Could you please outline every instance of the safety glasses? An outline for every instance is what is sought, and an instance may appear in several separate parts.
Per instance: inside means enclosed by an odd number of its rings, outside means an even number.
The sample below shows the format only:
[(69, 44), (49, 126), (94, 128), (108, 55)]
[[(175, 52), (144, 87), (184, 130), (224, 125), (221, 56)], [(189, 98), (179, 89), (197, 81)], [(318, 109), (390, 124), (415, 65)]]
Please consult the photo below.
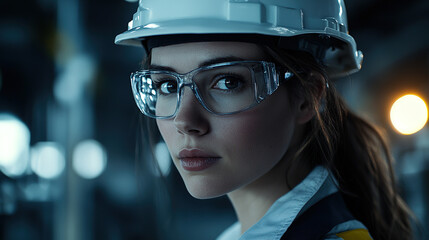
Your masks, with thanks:
[[(164, 119), (173, 118), (176, 114), (179, 108), (185, 87), (189, 87), (202, 106), (211, 113), (219, 115), (228, 115), (238, 113), (249, 109), (257, 105), (274, 92), (279, 86), (279, 74), (274, 63), (262, 61), (235, 61), (215, 64), (198, 68), (191, 71), (185, 74), (180, 74), (172, 71), (156, 70), (143, 70), (135, 72), (131, 74), (131, 84), (135, 100), (142, 113), (152, 118)], [(288, 79), (294, 75), (287, 70), (284, 75), (284, 79)]]

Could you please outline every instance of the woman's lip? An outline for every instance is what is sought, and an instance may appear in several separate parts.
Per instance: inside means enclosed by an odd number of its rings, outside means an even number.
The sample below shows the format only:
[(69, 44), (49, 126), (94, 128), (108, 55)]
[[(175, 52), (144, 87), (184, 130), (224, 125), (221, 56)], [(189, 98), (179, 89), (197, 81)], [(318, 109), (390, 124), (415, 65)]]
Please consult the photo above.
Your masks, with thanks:
[(201, 171), (210, 167), (217, 162), (220, 158), (221, 157), (215, 157), (217, 158), (211, 157), (193, 157), (189, 158), (179, 158), (182, 168), (189, 171)]
[(189, 171), (200, 171), (206, 169), (210, 167), (218, 161), (221, 157), (215, 155), (204, 151), (199, 149), (184, 149), (179, 152), (178, 157), (180, 161), (182, 168)]
[(214, 154), (208, 153), (202, 150), (198, 149), (184, 149), (179, 152), (178, 157), (179, 159), (188, 158), (219, 158), (219, 156), (217, 156)]

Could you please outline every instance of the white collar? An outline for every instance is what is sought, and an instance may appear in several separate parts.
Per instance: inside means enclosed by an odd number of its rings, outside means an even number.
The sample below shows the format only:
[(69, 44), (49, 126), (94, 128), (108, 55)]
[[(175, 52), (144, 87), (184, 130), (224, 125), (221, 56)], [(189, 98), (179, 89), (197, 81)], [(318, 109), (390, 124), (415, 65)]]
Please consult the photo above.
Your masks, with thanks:
[(304, 180), (287, 193), (274, 202), (273, 204), (264, 216), (255, 224), (240, 236), (241, 227), (238, 221), (223, 232), (216, 240), (232, 240), (275, 239), (280, 239), (297, 216), (323, 197), (338, 191), (334, 183), (329, 177), (329, 171), (325, 168), (321, 166), (316, 166), (308, 175)]

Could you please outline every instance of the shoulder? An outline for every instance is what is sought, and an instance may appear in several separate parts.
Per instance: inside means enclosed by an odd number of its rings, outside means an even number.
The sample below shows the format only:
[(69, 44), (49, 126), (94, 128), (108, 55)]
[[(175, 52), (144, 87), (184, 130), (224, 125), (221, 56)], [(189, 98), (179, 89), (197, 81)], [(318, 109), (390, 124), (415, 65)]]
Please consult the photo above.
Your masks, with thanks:
[(221, 233), (216, 239), (217, 240), (236, 240), (240, 238), (241, 232), (241, 226), (239, 222), (236, 222)]
[(370, 240), (372, 239), (366, 227), (359, 221), (355, 219), (347, 207), (340, 192), (338, 192), (327, 196), (315, 203), (294, 220), (290, 227), (283, 236), (282, 239), (314, 239), (337, 240)]
[(364, 225), (360, 222), (356, 220), (352, 220), (339, 224), (336, 226), (330, 231), (326, 235), (324, 239), (327, 240), (371, 240), (373, 239)]

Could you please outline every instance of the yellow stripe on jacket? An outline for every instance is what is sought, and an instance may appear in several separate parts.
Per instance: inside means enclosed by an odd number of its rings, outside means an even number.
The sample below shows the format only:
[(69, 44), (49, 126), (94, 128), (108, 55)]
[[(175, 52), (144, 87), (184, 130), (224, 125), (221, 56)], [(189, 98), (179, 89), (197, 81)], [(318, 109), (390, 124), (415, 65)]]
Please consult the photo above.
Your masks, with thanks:
[(353, 229), (355, 230), (351, 230), (343, 232), (337, 234), (335, 235), (345, 240), (372, 240), (372, 239), (368, 231), (369, 230), (363, 229)]

